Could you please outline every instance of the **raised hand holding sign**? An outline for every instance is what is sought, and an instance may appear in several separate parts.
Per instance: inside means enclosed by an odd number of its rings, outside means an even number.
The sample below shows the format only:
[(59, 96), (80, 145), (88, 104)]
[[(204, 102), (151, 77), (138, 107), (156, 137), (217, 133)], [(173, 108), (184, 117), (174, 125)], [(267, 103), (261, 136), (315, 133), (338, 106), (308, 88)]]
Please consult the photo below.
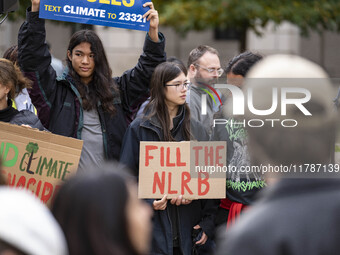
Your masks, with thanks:
[(115, 1), (101, 0), (89, 0), (85, 1), (79, 0), (59, 0), (57, 3), (53, 0), (32, 0), (32, 11), (35, 11), (35, 7), (33, 10), (33, 4), (41, 2), (40, 7), (40, 18), (58, 20), (79, 23), (108, 26), (138, 30), (149, 31), (150, 21), (153, 29), (158, 25), (158, 16), (157, 11), (154, 11), (153, 4), (144, 0), (140, 1), (114, 0)]

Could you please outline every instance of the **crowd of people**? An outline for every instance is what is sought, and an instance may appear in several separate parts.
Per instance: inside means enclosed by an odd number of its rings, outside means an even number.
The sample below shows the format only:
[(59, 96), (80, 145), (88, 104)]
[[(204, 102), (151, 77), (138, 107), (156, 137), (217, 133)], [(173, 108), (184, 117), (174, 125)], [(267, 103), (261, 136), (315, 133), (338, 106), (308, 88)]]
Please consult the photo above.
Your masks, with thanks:
[[(311, 178), (308, 174), (297, 177), (278, 174), (273, 177), (255, 172), (241, 172), (240, 168), (254, 164), (290, 165), (320, 164), (331, 167), (332, 149), (335, 145), (336, 115), (331, 101), (333, 90), (326, 73), (316, 64), (296, 56), (284, 55), (264, 56), (251, 52), (244, 52), (221, 64), (218, 51), (208, 45), (200, 45), (189, 53), (187, 65), (175, 57), (166, 58), (164, 35), (158, 31), (159, 17), (151, 1), (143, 4), (150, 9), (143, 15), (150, 23), (150, 29), (146, 35), (142, 53), (135, 67), (125, 72), (121, 77), (113, 77), (101, 40), (93, 30), (80, 30), (71, 37), (66, 53), (66, 68), (57, 74), (51, 63), (52, 56), (46, 41), (45, 21), (39, 17), (40, 0), (31, 0), (32, 5), (27, 10), (27, 16), (18, 33), (18, 44), (8, 49), (0, 60), (0, 121), (27, 126), (60, 135), (83, 140), (83, 147), (76, 176), (66, 180), (55, 197), (50, 210), (38, 202), (32, 193), (7, 187), (5, 178), (0, 174), (0, 202), (3, 208), (0, 212), (0, 254), (113, 254), (118, 255), (175, 254), (337, 254), (337, 240), (340, 235), (339, 219), (340, 183), (337, 179)], [(191, 140), (200, 141), (227, 141), (226, 164), (239, 170), (226, 175), (226, 197), (222, 199), (204, 199), (192, 200), (182, 196), (168, 199), (167, 194), (158, 199), (138, 199), (137, 190), (139, 171), (140, 141), (178, 142)], [(300, 78), (319, 78), (320, 83), (305, 83), (301, 86), (312, 93), (307, 104), (313, 116), (299, 116), (302, 105), (297, 104), (286, 109), (285, 119), (299, 119), (299, 124), (293, 128), (278, 126), (252, 128), (243, 126), (230, 111), (234, 96), (230, 91), (213, 89), (221, 76), (229, 84), (245, 91), (257, 88), (262, 109), (270, 106), (272, 98), (264, 97), (269, 89), (286, 89), (287, 84), (273, 81), (273, 79)], [(206, 98), (205, 114), (202, 114), (202, 96), (209, 88), (214, 94)], [(263, 116), (257, 116), (258, 121), (278, 118), (272, 112)], [(227, 121), (224, 125), (214, 125), (214, 118)], [(249, 119), (253, 116), (246, 110), (244, 118)]]

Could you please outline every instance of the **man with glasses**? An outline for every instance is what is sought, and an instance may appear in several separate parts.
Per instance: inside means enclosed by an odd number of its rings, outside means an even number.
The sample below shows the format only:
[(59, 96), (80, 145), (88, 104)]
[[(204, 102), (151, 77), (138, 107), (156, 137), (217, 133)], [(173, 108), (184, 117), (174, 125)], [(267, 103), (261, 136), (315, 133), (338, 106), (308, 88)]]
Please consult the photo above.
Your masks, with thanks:
[[(214, 88), (214, 84), (216, 84), (218, 79), (223, 73), (223, 69), (221, 68), (218, 51), (210, 46), (201, 45), (190, 52), (187, 65), (188, 71), (188, 77), (191, 83), (190, 89), (187, 98), (187, 102), (190, 108), (192, 118), (202, 123), (209, 135), (212, 133), (213, 114), (218, 111), (220, 104), (216, 94), (219, 93)], [(206, 101), (206, 107), (202, 104), (202, 95), (205, 95)]]

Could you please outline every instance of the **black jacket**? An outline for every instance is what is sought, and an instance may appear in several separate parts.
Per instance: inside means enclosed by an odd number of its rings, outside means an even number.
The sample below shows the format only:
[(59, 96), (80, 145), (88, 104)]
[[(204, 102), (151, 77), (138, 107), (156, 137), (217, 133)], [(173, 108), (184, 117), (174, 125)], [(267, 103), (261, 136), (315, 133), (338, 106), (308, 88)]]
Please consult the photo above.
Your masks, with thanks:
[[(173, 241), (172, 224), (173, 212), (177, 213), (178, 217), (177, 228), (179, 231), (180, 246), (184, 255), (190, 255), (193, 244), (191, 236), (193, 228), (196, 224), (199, 224), (208, 237), (212, 237), (214, 230), (214, 219), (217, 208), (215, 200), (202, 199), (193, 201), (188, 205), (183, 205), (177, 206), (173, 205), (168, 202), (166, 210), (162, 211), (154, 211), (153, 220), (152, 246), (150, 254), (167, 254), (171, 255), (173, 251)], [(139, 156), (139, 141), (163, 141), (162, 130), (158, 121), (156, 118), (146, 119), (142, 116), (137, 118), (132, 122), (127, 131), (124, 138), (121, 156), (121, 162), (129, 166), (133, 171), (136, 176), (138, 176)], [(172, 130), (172, 134), (176, 141), (183, 141), (182, 126), (185, 114), (185, 107), (179, 109), (179, 113), (173, 120), (174, 127)], [(197, 140), (207, 141), (210, 137), (199, 122), (191, 123), (192, 130), (191, 131)], [(154, 199), (146, 200), (152, 205)]]
[[(83, 111), (81, 98), (70, 76), (65, 73), (63, 77), (56, 79), (56, 74), (54, 70), (51, 66), (51, 56), (45, 42), (46, 33), (43, 19), (39, 19), (39, 12), (28, 12), (26, 20), (20, 28), (18, 39), (18, 61), (20, 66), (27, 76), (34, 82), (33, 87), (29, 92), (33, 103), (37, 109), (39, 118), (45, 127), (55, 134), (81, 139), (81, 135), (83, 126)], [(120, 150), (123, 136), (129, 123), (132, 119), (135, 111), (139, 104), (145, 100), (149, 94), (149, 82), (154, 69), (158, 64), (166, 60), (166, 55), (164, 51), (165, 40), (162, 34), (159, 34), (160, 38), (160, 42), (156, 43), (147, 37), (144, 44), (143, 53), (140, 57), (136, 66), (132, 69), (127, 71), (120, 77), (113, 78), (118, 87), (120, 93), (114, 94), (114, 101), (116, 113), (113, 117), (104, 112), (99, 101), (97, 108), (102, 127), (105, 156), (108, 159), (119, 159)]]
[(307, 255), (339, 254), (340, 226), (340, 179), (283, 179), (270, 188), (265, 191), (262, 198), (251, 208), (242, 215), (238, 223), (225, 233), (223, 238), (220, 239), (217, 255), (233, 254), (244, 255), (252, 254), (255, 255), (274, 255), (278, 254), (293, 255), (309, 254)]

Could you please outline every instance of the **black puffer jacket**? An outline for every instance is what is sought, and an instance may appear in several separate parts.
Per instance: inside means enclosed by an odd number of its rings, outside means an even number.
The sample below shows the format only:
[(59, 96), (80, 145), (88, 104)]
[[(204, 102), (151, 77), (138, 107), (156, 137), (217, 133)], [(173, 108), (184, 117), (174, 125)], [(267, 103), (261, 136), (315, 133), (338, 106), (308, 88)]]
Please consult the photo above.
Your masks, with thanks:
[[(83, 111), (81, 98), (70, 76), (66, 74), (62, 77), (56, 80), (56, 73), (50, 65), (51, 61), (51, 56), (45, 42), (46, 37), (45, 26), (45, 21), (39, 18), (39, 12), (31, 12), (28, 10), (26, 20), (20, 28), (18, 39), (18, 61), (20, 66), (27, 76), (34, 82), (33, 87), (29, 92), (33, 103), (37, 109), (39, 117), (44, 126), (54, 133), (57, 134), (81, 139), (81, 135), (83, 126)], [(112, 116), (104, 112), (99, 101), (97, 109), (102, 127), (105, 157), (109, 159), (119, 159), (121, 145), (124, 134), (129, 123), (132, 119), (135, 111), (139, 104), (145, 100), (149, 95), (149, 83), (152, 74), (155, 67), (166, 60), (166, 55), (164, 51), (165, 43), (165, 39), (160, 32), (160, 42), (156, 43), (151, 40), (147, 35), (143, 49), (143, 53), (140, 57), (136, 66), (132, 69), (127, 71), (120, 77), (113, 78), (118, 87), (119, 93), (115, 94), (114, 102), (116, 110), (116, 114)]]
[(28, 110), (23, 110), (21, 111), (20, 111), (12, 118), (10, 122), (11, 124), (22, 125), (28, 125), (32, 127), (32, 128), (36, 128), (40, 130), (41, 131), (48, 131), (42, 124), (39, 119), (35, 114)]
[(8, 107), (2, 110), (0, 110), (0, 121), (7, 122), (18, 125), (28, 125), (41, 131), (45, 130), (46, 131), (47, 131), (42, 124), (37, 116), (32, 112), (28, 110), (24, 110), (20, 111), (12, 107), (12, 101), (9, 99), (7, 103)]

